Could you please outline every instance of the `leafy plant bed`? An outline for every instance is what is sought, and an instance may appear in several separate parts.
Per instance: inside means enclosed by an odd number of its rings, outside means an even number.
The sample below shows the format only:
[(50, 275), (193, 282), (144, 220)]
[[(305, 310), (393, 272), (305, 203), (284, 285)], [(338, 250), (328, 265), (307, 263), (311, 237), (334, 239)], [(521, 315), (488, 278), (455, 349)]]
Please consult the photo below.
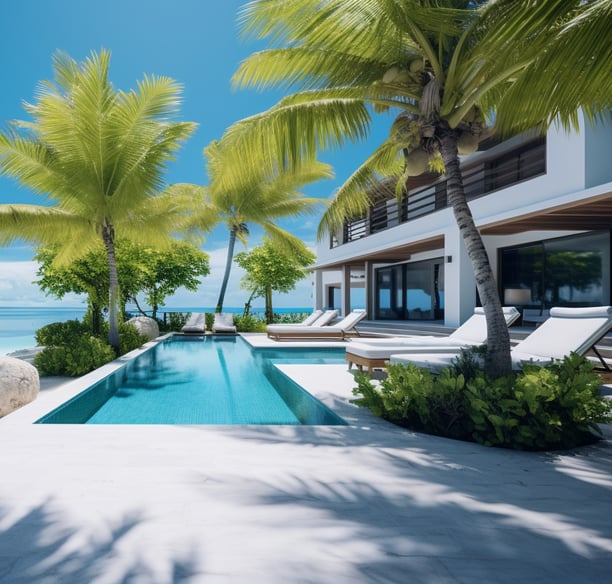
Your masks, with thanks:
[(524, 450), (544, 450), (567, 449), (592, 443), (599, 439), (601, 434), (598, 424), (612, 422), (612, 401), (605, 399), (600, 393), (601, 378), (586, 359), (574, 354), (547, 367), (526, 365), (522, 371), (511, 376), (490, 380), (464, 354), (453, 366), (437, 374), (410, 364), (389, 364), (386, 379), (376, 383), (364, 374), (356, 374), (357, 387), (352, 392), (359, 397), (352, 402), (370, 409), (374, 414), (406, 428), (455, 439), (477, 442), (485, 445)]

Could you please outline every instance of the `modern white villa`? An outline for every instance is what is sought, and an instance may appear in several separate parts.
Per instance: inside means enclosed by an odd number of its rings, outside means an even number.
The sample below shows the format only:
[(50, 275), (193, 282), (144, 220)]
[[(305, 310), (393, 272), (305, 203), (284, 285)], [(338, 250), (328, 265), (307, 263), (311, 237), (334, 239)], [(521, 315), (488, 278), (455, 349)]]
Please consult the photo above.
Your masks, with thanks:
[[(474, 218), (482, 234), (497, 281), (502, 302), (521, 309), (525, 326), (538, 324), (552, 306), (612, 305), (611, 281), (612, 187), (612, 122), (603, 122), (594, 127), (582, 121), (582, 131), (569, 133), (554, 127), (544, 136), (529, 133), (501, 142), (492, 138), (482, 142), (477, 152), (461, 159), (465, 189)], [(366, 216), (346, 224), (342, 233), (332, 235), (319, 246), (314, 278), (315, 306), (338, 308), (345, 315), (352, 308), (366, 308), (371, 322), (439, 323), (454, 328), (470, 317), (478, 301), (472, 268), (464, 248), (451, 208), (447, 206), (445, 178), (427, 174), (409, 180), (407, 197), (398, 206), (393, 189), (382, 189)]]

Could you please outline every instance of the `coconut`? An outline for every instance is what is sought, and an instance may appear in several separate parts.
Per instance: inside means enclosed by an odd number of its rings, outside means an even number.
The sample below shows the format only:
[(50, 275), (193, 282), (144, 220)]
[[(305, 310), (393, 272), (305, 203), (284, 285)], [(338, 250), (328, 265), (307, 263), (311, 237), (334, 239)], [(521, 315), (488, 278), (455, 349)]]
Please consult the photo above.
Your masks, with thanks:
[(421, 148), (414, 149), (405, 158), (406, 170), (409, 176), (417, 176), (424, 173), (428, 167), (429, 154)]
[(422, 71), (424, 67), (422, 59), (417, 58), (411, 61), (409, 67), (411, 73), (416, 73)]
[(394, 81), (397, 77), (399, 75), (400, 71), (399, 67), (395, 66), (393, 66), (385, 72), (382, 79), (383, 83), (390, 83)]
[(474, 153), (478, 147), (479, 139), (478, 135), (476, 135), (468, 131), (463, 131), (459, 137), (457, 141), (457, 147), (459, 155), (466, 155)]

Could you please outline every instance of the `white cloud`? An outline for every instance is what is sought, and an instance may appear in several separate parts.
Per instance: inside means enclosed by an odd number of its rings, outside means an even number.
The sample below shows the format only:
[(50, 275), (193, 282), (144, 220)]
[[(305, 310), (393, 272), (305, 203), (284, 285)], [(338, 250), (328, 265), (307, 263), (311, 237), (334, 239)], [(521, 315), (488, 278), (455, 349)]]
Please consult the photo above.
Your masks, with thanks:
[(38, 266), (37, 262), (31, 261), (17, 261), (13, 262), (0, 262), (0, 305), (21, 307), (32, 306), (55, 306), (82, 307), (84, 301), (83, 297), (73, 294), (69, 294), (61, 300), (51, 297), (47, 297), (34, 282)]

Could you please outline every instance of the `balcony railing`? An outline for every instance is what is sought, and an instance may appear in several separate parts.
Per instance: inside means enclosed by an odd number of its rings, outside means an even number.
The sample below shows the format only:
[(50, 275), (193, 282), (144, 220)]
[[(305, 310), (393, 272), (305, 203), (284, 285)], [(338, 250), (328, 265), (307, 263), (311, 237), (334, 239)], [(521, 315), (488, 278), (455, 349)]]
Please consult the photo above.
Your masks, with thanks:
[[(447, 181), (442, 177), (429, 185), (411, 190), (398, 202), (394, 196), (373, 205), (365, 216), (346, 223), (341, 237), (331, 236), (331, 248), (347, 243), (415, 219), (447, 207)], [(546, 144), (544, 136), (496, 158), (480, 162), (462, 169), (464, 191), (469, 201), (520, 182), (546, 173)]]

